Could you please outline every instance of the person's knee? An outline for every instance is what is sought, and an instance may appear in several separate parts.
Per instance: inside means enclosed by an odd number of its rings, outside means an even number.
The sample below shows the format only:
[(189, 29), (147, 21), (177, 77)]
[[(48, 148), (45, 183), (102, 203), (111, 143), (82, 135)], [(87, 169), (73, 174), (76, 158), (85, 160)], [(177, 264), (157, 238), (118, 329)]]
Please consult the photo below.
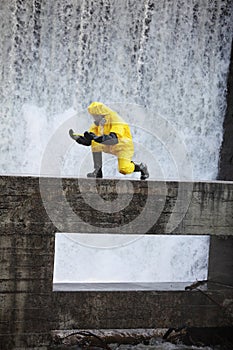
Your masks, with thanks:
[(122, 162), (124, 163), (119, 162), (118, 168), (120, 173), (124, 175), (131, 174), (134, 170), (134, 166), (132, 162)]
[(119, 172), (124, 175), (128, 174), (128, 171), (126, 167), (119, 167)]

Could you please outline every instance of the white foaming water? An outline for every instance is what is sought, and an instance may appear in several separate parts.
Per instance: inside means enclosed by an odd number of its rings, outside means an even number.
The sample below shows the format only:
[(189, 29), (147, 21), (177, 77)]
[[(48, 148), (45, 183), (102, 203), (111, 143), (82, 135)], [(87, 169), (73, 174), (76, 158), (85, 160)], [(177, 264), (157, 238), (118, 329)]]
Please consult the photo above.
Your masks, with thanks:
[[(208, 255), (203, 255), (208, 241), (208, 237), (205, 238), (196, 236), (192, 237), (174, 236), (164, 239), (164, 236), (146, 235), (124, 235), (124, 242), (121, 235), (83, 234), (79, 235), (76, 233), (57, 233), (55, 244), (55, 259), (54, 282), (68, 283), (148, 283), (170, 281), (189, 283), (198, 280), (204, 280), (207, 278), (206, 273), (206, 268), (208, 261)], [(78, 270), (77, 266), (84, 266)]]
[[(152, 179), (175, 179), (214, 180), (217, 174), (219, 149), (222, 139), (222, 126), (226, 104), (226, 81), (229, 63), (233, 20), (231, 0), (222, 1), (214, 0), (166, 0), (146, 1), (104, 0), (101, 5), (90, 0), (78, 1), (67, 0), (57, 1), (5, 1), (0, 1), (0, 64), (2, 73), (0, 82), (1, 110), (1, 157), (0, 161), (1, 173), (40, 174), (43, 154), (49, 141), (59, 144), (62, 138), (53, 137), (60, 127), (64, 138), (68, 138), (68, 126), (81, 133), (91, 123), (85, 108), (92, 100), (99, 100), (114, 108), (131, 123), (136, 147), (135, 160), (148, 162)], [(70, 138), (70, 146), (61, 157), (60, 176), (84, 176), (86, 172), (91, 170), (91, 159), (87, 149), (76, 144)], [(192, 171), (187, 177), (185, 165), (183, 168), (172, 152), (172, 145), (176, 145), (177, 139), (182, 143), (192, 167)], [(104, 170), (106, 176), (124, 177), (115, 171), (116, 161), (107, 155)], [(190, 243), (184, 244), (178, 259), (173, 250), (165, 253), (178, 261), (183, 253), (183, 258), (191, 254)], [(202, 248), (203, 257), (197, 257), (204, 262), (208, 251), (208, 241)], [(194, 259), (197, 251), (195, 247), (192, 253)], [(169, 270), (175, 264), (169, 262)]]
[[(225, 98), (227, 73), (229, 64), (233, 18), (231, 1), (206, 0), (147, 1), (143, 2), (119, 0), (103, 1), (103, 6), (90, 0), (80, 1), (65, 0), (53, 3), (46, 1), (15, 1), (1, 1), (0, 10), (2, 33), (0, 40), (0, 63), (2, 71), (1, 87), (1, 168), (4, 173), (25, 173), (40, 174), (40, 162), (33, 162), (39, 153), (43, 152), (42, 144), (46, 144), (48, 135), (53, 133), (72, 107), (76, 113), (84, 108), (93, 100), (99, 100), (106, 103), (110, 102), (140, 104), (148, 113), (145, 127), (153, 125), (152, 133), (156, 133), (156, 115), (162, 116), (173, 126), (185, 143), (192, 163), (194, 180), (207, 180), (216, 179), (219, 149), (222, 138), (222, 126), (226, 104)], [(176, 178), (173, 169), (168, 167), (169, 159), (163, 157), (161, 165), (165, 179)], [(152, 140), (142, 140), (146, 148), (152, 148), (156, 158), (161, 155), (161, 148)], [(122, 117), (128, 116), (128, 109), (121, 108)], [(158, 174), (152, 170), (152, 177), (156, 178)], [(141, 142), (136, 136), (135, 141)], [(32, 130), (34, 122), (36, 127)]]

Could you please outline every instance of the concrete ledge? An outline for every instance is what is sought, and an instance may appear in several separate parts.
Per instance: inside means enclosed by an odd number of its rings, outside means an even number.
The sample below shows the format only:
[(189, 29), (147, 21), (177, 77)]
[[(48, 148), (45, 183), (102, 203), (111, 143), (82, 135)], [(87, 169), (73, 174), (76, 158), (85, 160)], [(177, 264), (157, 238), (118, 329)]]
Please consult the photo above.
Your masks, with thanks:
[(233, 182), (175, 182), (122, 180), (96, 179), (50, 178), (0, 176), (1, 205), (1, 232), (5, 229), (6, 225), (11, 226), (11, 230), (20, 230), (20, 224), (23, 228), (23, 232), (32, 234), (46, 230), (49, 235), (55, 230), (59, 232), (128, 233), (139, 233), (197, 235), (233, 235)]
[(169, 283), (170, 282), (156, 283), (142, 283), (140, 282), (136, 283), (53, 283), (53, 292), (64, 292), (71, 291), (69, 292), (82, 291), (181, 291), (185, 291), (186, 287), (190, 286), (191, 282)]

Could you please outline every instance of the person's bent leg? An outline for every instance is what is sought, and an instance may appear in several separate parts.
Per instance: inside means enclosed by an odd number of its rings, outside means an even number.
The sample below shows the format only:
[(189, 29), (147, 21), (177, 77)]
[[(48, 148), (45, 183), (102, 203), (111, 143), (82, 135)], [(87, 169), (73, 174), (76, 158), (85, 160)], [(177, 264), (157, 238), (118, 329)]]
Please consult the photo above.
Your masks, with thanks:
[(131, 162), (131, 160), (124, 158), (118, 158), (118, 169), (120, 173), (126, 175), (126, 174), (130, 174), (134, 172), (135, 167), (133, 162)]
[(149, 173), (146, 164), (142, 163), (138, 164), (136, 164), (132, 161), (128, 159), (124, 158), (118, 158), (118, 168), (119, 172), (125, 175), (127, 174), (131, 174), (133, 172), (141, 172), (141, 176), (140, 179), (142, 180), (146, 180), (148, 177), (149, 179)]

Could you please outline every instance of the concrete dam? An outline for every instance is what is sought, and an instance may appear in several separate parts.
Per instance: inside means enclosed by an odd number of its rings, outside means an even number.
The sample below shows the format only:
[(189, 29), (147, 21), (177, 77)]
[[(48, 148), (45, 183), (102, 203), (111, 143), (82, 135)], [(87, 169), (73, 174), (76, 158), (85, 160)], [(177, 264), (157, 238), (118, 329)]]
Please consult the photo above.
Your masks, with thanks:
[[(49, 349), (52, 332), (56, 330), (93, 329), (132, 329), (177, 328), (182, 326), (198, 328), (224, 328), (233, 326), (233, 254), (233, 182), (196, 182), (192, 183), (166, 182), (162, 192), (159, 181), (120, 181), (121, 186), (117, 186), (118, 181), (103, 179), (94, 180), (67, 178), (11, 176), (0, 176), (1, 194), (1, 285), (0, 296), (1, 304), (0, 337), (1, 349)], [(156, 216), (155, 222), (145, 233), (149, 235), (210, 235), (210, 247), (207, 280), (193, 285), (185, 281), (179, 284), (160, 283), (144, 287), (133, 286), (129, 291), (119, 284), (115, 290), (99, 289), (97, 283), (92, 290), (55, 291), (53, 287), (54, 255), (55, 236), (56, 232), (66, 232), (91, 234), (95, 227), (85, 224), (93, 221), (100, 235), (109, 232), (113, 234), (141, 234), (147, 225), (146, 221), (134, 224), (134, 219), (147, 207), (147, 202), (155, 204), (155, 212), (149, 211), (150, 217)], [(115, 214), (100, 213), (87, 204), (82, 195), (82, 191), (92, 203), (97, 199), (94, 187), (105, 201), (110, 203), (115, 200), (117, 195), (125, 196), (132, 192), (132, 197), (127, 207)], [(158, 217), (156, 212), (163, 197), (163, 204)], [(147, 221), (147, 212), (142, 215)]]

